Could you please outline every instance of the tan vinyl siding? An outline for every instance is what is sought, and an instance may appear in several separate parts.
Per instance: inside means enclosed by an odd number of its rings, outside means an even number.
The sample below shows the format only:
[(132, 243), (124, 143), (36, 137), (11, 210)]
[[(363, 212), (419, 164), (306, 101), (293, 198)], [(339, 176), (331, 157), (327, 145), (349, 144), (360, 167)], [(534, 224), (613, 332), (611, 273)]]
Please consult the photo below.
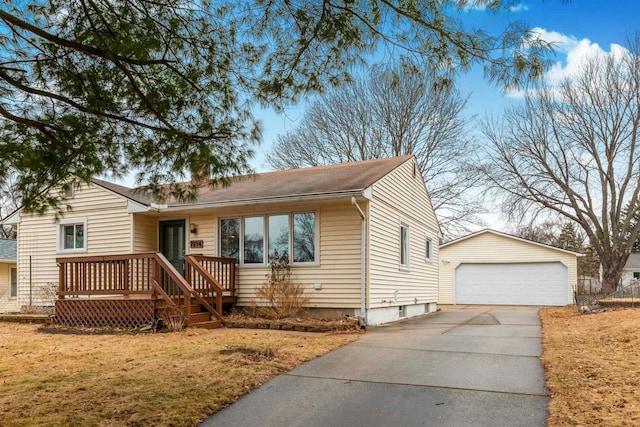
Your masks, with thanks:
[(158, 218), (154, 216), (135, 214), (133, 216), (134, 228), (133, 251), (137, 253), (144, 252), (155, 252), (158, 248)]
[(521, 240), (486, 232), (451, 244), (441, 248), (440, 257), (441, 261), (440, 274), (439, 304), (454, 304), (454, 271), (462, 263), (511, 263), (534, 262), (561, 262), (568, 267), (570, 292), (571, 295), (577, 282), (577, 259), (575, 255)]
[[(370, 308), (416, 304), (436, 302), (438, 295), (438, 228), (436, 219), (419, 172), (414, 176), (414, 160), (411, 159), (389, 174), (372, 187), (372, 199), (369, 204), (369, 226), (368, 231), (370, 252), (368, 298)], [(400, 230), (401, 222), (409, 226), (409, 268), (400, 265)], [(432, 238), (432, 260), (426, 259), (426, 237)]]
[(0, 313), (15, 312), (19, 310), (19, 306), (16, 298), (10, 298), (10, 268), (16, 268), (16, 263), (10, 263), (0, 262)]
[[(186, 252), (193, 254), (203, 254), (217, 256), (215, 239), (217, 234), (216, 218), (211, 214), (200, 213), (198, 214), (191, 214), (187, 219), (187, 231), (188, 235)], [(203, 248), (198, 248), (190, 249), (188, 243), (193, 240), (203, 240)], [(197, 228), (197, 233), (194, 234), (190, 232), (190, 224), (196, 224)]]
[(84, 186), (75, 192), (74, 197), (68, 201), (73, 210), (65, 213), (63, 220), (86, 220), (87, 249), (81, 252), (62, 252), (58, 250), (58, 241), (59, 225), (55, 220), (53, 213), (48, 213), (42, 216), (22, 214), (18, 230), (18, 297), (20, 306), (29, 304), (30, 271), (31, 271), (32, 295), (34, 305), (53, 303), (45, 300), (42, 288), (51, 284), (56, 286), (58, 281), (58, 268), (55, 261), (56, 257), (98, 255), (131, 253), (133, 247), (132, 240), (132, 224), (131, 215), (127, 213), (127, 200), (97, 186)]
[[(204, 249), (192, 249), (191, 253), (201, 253), (217, 257), (218, 229), (218, 219), (257, 215), (316, 211), (319, 233), (319, 264), (310, 266), (291, 266), (293, 279), (306, 285), (311, 297), (308, 307), (337, 308), (358, 308), (360, 299), (360, 220), (358, 214), (348, 201), (318, 203), (314, 205), (306, 204), (275, 205), (270, 207), (258, 207), (251, 209), (238, 210), (234, 209), (218, 210), (213, 214), (192, 214), (188, 219), (198, 225), (198, 235), (191, 235), (191, 240), (198, 239), (204, 241)], [(239, 266), (238, 306), (251, 306), (255, 299), (255, 287), (263, 283), (268, 272), (268, 267)], [(322, 290), (313, 290), (314, 284), (321, 284)]]

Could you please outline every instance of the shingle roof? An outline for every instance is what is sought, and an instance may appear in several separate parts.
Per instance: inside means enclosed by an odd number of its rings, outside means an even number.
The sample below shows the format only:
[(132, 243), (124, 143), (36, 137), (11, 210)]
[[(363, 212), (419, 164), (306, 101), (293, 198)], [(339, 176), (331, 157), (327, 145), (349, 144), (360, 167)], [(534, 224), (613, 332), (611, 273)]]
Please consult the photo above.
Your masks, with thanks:
[(17, 257), (17, 244), (15, 239), (0, 239), (0, 261), (16, 261)]
[[(183, 206), (195, 204), (212, 204), (232, 202), (248, 202), (260, 200), (291, 198), (289, 197), (332, 195), (344, 193), (360, 192), (368, 187), (414, 156), (398, 157), (307, 168), (293, 169), (274, 172), (261, 173), (233, 178), (229, 186), (213, 188), (205, 187), (200, 189), (195, 203), (183, 202), (172, 200), (161, 203), (170, 206)], [(140, 193), (130, 188), (100, 180), (94, 179), (94, 183), (141, 204), (148, 205), (155, 202), (149, 195)]]
[(640, 253), (631, 253), (624, 267), (624, 269), (635, 269), (640, 270)]

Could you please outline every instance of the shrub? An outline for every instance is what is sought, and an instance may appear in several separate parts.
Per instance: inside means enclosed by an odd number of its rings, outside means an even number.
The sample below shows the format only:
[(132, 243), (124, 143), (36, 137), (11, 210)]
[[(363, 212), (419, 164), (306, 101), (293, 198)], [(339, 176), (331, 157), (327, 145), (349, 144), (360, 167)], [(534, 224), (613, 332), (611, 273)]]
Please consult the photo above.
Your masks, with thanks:
[(266, 276), (266, 281), (256, 289), (256, 293), (260, 301), (256, 308), (257, 313), (261, 316), (274, 319), (280, 319), (294, 316), (303, 310), (303, 306), (309, 301), (310, 296), (306, 294), (304, 284), (292, 281), (288, 254), (279, 255), (276, 250), (269, 258), (270, 268), (270, 272)]

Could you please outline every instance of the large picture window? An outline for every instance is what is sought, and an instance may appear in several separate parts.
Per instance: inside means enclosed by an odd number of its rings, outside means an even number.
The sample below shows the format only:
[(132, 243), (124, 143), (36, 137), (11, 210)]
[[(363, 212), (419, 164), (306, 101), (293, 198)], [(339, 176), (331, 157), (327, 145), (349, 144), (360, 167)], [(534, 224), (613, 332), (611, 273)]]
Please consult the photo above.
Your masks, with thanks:
[(79, 252), (86, 251), (87, 245), (87, 239), (86, 220), (65, 220), (60, 223), (59, 240), (59, 251), (64, 252), (72, 252), (74, 251)]
[(240, 223), (239, 219), (232, 218), (234, 219), (222, 219), (220, 222), (220, 256), (228, 258), (239, 258), (239, 250), (240, 246), (239, 242), (240, 230)]
[(270, 215), (268, 218), (268, 253), (270, 257), (277, 253), (279, 257), (289, 256), (289, 215)]
[(243, 262), (249, 264), (264, 263), (264, 217), (248, 217), (244, 219), (244, 257)]
[(315, 213), (301, 213), (299, 214), (293, 214), (293, 220), (294, 224), (293, 231), (293, 262), (311, 262), (315, 261), (316, 234), (315, 232), (316, 228)]
[(317, 221), (315, 212), (301, 212), (303, 213), (279, 214), (220, 219), (220, 255), (224, 257), (237, 258), (241, 264), (252, 265), (268, 265), (270, 257), (277, 253), (279, 257), (289, 257), (292, 264), (317, 263)]

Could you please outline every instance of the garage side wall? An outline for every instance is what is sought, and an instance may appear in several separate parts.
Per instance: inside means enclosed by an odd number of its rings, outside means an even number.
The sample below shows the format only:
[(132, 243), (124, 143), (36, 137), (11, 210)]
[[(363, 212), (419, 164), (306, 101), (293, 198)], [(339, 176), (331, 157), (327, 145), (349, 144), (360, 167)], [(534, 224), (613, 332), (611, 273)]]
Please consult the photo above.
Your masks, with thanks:
[(454, 271), (461, 263), (516, 263), (539, 262), (560, 262), (567, 266), (569, 274), (569, 296), (573, 295), (577, 282), (577, 259), (575, 255), (530, 243), (516, 239), (491, 233), (483, 233), (443, 247), (440, 252), (440, 282), (438, 303), (443, 304), (455, 304)]

